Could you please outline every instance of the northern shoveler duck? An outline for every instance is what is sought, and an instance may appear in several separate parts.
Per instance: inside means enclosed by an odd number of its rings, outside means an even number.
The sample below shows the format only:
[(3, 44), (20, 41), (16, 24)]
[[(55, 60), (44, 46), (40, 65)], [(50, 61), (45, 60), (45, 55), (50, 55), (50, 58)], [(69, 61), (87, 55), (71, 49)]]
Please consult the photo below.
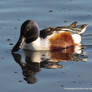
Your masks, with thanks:
[(12, 52), (16, 52), (17, 51), (21, 48), (30, 50), (34, 51), (41, 50), (57, 50), (66, 48), (70, 47), (74, 46), (73, 47), (81, 44), (81, 34), (86, 30), (87, 24), (79, 25), (77, 25), (77, 22), (73, 22), (71, 25), (67, 26), (51, 27), (45, 28), (47, 29), (40, 30), (38, 24), (35, 22), (31, 20), (28, 20), (24, 22), (21, 27), (20, 36), (18, 41), (14, 47), (13, 46)]

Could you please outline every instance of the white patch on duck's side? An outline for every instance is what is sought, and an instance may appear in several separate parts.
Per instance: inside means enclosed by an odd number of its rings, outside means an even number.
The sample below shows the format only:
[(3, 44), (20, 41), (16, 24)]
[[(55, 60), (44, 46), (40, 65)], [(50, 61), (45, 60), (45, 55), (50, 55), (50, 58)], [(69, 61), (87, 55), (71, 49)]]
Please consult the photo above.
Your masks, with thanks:
[(72, 34), (73, 39), (76, 45), (77, 44), (81, 44), (81, 36), (78, 34)]

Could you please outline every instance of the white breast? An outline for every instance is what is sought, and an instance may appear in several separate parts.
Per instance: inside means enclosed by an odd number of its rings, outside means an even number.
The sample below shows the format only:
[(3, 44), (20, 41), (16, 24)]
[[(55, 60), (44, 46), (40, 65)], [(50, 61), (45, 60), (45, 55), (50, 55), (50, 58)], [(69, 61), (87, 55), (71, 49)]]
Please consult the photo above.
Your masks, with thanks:
[(38, 39), (37, 40), (32, 42), (33, 43), (28, 44), (24, 43), (23, 45), (23, 49), (26, 49), (34, 51), (37, 50), (49, 50), (49, 43), (48, 38), (44, 39), (42, 39), (38, 37)]

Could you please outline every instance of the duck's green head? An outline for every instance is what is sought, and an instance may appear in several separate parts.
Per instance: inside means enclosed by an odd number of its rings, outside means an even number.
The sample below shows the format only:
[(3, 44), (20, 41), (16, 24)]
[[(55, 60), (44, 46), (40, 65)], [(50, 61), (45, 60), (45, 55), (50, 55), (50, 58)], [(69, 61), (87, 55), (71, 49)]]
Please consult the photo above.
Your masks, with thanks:
[(25, 38), (25, 42), (28, 43), (29, 43), (37, 39), (39, 34), (39, 29), (38, 24), (31, 20), (28, 20), (24, 22), (21, 27), (21, 31), (20, 35)]
[(13, 46), (12, 52), (16, 52), (17, 51), (21, 48), (21, 44), (25, 41), (26, 43), (30, 43), (34, 41), (38, 38), (39, 34), (39, 27), (37, 23), (31, 20), (26, 20), (21, 26), (20, 36), (18, 41), (14, 47)]

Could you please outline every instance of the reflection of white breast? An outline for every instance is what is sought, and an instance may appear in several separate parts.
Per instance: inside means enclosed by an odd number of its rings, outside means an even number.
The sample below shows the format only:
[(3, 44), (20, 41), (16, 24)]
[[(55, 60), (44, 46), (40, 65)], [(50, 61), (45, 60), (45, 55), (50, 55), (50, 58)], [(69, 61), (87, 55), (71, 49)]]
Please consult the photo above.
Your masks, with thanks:
[[(67, 49), (61, 50), (61, 51), (54, 51), (54, 52), (50, 52), (50, 51), (29, 51), (29, 50), (24, 50), (25, 57), (30, 57), (32, 61), (31, 62), (41, 63), (42, 61), (47, 60), (51, 61), (51, 62), (58, 62), (58, 59), (59, 61), (62, 61), (62, 58), (66, 57), (66, 54), (65, 53), (67, 53), (67, 55), (68, 55), (68, 53), (71, 53), (71, 54), (69, 54), (69, 56), (73, 54), (81, 54), (82, 52), (81, 46), (75, 46), (75, 48), (74, 48), (74, 52), (72, 52), (72, 49), (69, 50), (69, 52), (68, 51)], [(64, 52), (65, 50), (67, 50), (67, 52)], [(67, 57), (68, 58), (68, 56)], [(69, 48), (68, 48), (69, 49)], [(65, 55), (65, 56), (64, 56)], [(72, 57), (72, 56), (71, 57)], [(63, 61), (64, 61), (64, 60)]]
[(50, 52), (48, 51), (32, 51), (24, 50), (24, 54), (26, 58), (27, 57), (31, 58), (32, 61), (30, 62), (34, 62), (39, 63), (47, 58), (51, 59), (50, 58)]

